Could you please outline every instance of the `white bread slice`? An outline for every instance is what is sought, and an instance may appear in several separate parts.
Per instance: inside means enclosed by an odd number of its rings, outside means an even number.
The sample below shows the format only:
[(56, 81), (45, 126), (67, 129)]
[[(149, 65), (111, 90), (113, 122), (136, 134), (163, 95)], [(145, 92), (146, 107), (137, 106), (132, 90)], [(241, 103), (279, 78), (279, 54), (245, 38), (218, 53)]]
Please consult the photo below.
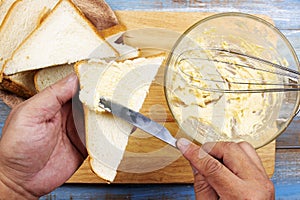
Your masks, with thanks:
[[(100, 35), (118, 52), (120, 56), (119, 59), (121, 58), (122, 60), (127, 59), (132, 59), (138, 57), (139, 53), (139, 49), (129, 46), (125, 44), (119, 43), (117, 41), (120, 37), (122, 41), (122, 34), (126, 31), (126, 27), (122, 25), (117, 25), (110, 28), (104, 30), (100, 32)], [(73, 65), (69, 65), (65, 64), (67, 65), (60, 65), (58, 66), (45, 68), (38, 71), (35, 75), (35, 87), (37, 91), (38, 92), (39, 92), (63, 78), (75, 70), (73, 70)]]
[(12, 5), (16, 0), (1, 0), (0, 3), (0, 25), (1, 25), (5, 17)]
[(123, 39), (123, 35), (126, 31), (127, 30), (125, 26), (120, 24), (117, 25), (101, 31), (100, 33), (103, 38), (115, 49), (117, 50), (120, 56), (116, 59), (120, 61), (123, 60), (130, 59), (139, 57), (140, 53), (139, 49), (128, 45), (124, 43)]
[(115, 62), (107, 63), (104, 61), (93, 62), (95, 61), (77, 63), (74, 70), (77, 72), (80, 82), (80, 99), (84, 106), (86, 134), (86, 143), (89, 154), (91, 168), (100, 177), (108, 181), (113, 181), (117, 173), (118, 167), (123, 157), (130, 133), (132, 132), (133, 126), (122, 120), (98, 108), (99, 97), (102, 95), (128, 107), (136, 111), (140, 110), (148, 92), (150, 86), (156, 74), (164, 59), (164, 56), (149, 58), (140, 58), (133, 60), (129, 60), (122, 62)]
[(39, 92), (40, 92), (49, 86), (53, 84), (67, 76), (71, 73), (74, 72), (74, 65), (72, 64), (64, 64), (66, 65), (62, 65), (46, 68), (42, 69), (37, 72), (34, 77), (34, 85), (38, 93)]
[(117, 53), (102, 39), (95, 28), (83, 15), (76, 7), (75, 5), (68, 0), (61, 0), (42, 23), (40, 26), (35, 29), (25, 41), (15, 50), (11, 59), (7, 60), (4, 67), (4, 74), (9, 75), (19, 72), (43, 68), (68, 63), (74, 63), (80, 60), (91, 58), (104, 58), (117, 57)]
[[(0, 7), (1, 15), (4, 10), (6, 5), (11, 4), (11, 5), (0, 28), (0, 38), (1, 36), (0, 45), (0, 68), (2, 69), (4, 62), (11, 56), (13, 52), (28, 35), (39, 25), (42, 20), (53, 7), (57, 4), (58, 0), (20, 0), (14, 1), (8, 0), (4, 0), (3, 4)], [(1, 85), (2, 89), (9, 91), (17, 95), (26, 99), (37, 93), (34, 87), (33, 76), (34, 78), (35, 71), (30, 72), (19, 73), (9, 76), (4, 76)]]
[[(64, 65), (62, 66), (53, 68), (61, 68), (54, 71), (54, 76), (50, 76), (54, 70), (51, 67), (43, 69), (41, 73), (33, 71), (29, 74), (31, 72), (21, 72), (16, 75), (4, 76), (3, 81), (4, 83), (2, 87), (0, 83), (0, 89), (7, 90), (24, 98), (27, 98), (32, 96), (46, 87), (58, 81), (59, 78), (64, 78), (61, 76), (68, 75), (65, 70), (69, 71), (71, 68), (73, 72), (73, 67), (68, 65)], [(86, 17), (88, 17), (97, 28), (99, 31), (104, 29), (110, 26), (117, 24), (117, 19), (110, 8), (104, 1), (86, 0), (72, 0), (79, 8), (83, 12)], [(20, 3), (25, 0), (4, 0), (0, 6), (0, 11), (1, 15), (5, 9), (3, 8), (11, 2), (16, 2), (13, 4), (22, 4), (17, 6), (13, 5), (11, 9), (16, 7), (12, 13), (18, 12), (25, 4), (26, 7), (29, 1)], [(24, 22), (20, 24), (30, 29), (33, 27), (25, 24), (33, 21), (40, 21), (48, 15), (46, 14), (42, 17), (43, 13), (49, 13), (46, 11), (51, 8), (47, 9), (43, 8), (40, 15), (40, 20), (23, 18)], [(42, 6), (33, 6), (36, 4), (41, 2), (39, 1), (35, 1), (30, 3), (33, 5), (32, 9), (37, 12)], [(37, 91), (32, 87), (34, 84), (33, 76), (39, 80), (35, 82), (35, 86), (37, 89)], [(39, 15), (34, 15), (31, 14), (26, 17), (33, 17)], [(32, 10), (28, 9), (26, 11), (32, 12)], [(21, 39), (20, 35), (18, 35), (18, 39)], [(47, 1), (43, 1), (43, 3), (47, 3)], [(28, 31), (24, 31), (21, 33), (25, 33)], [(48, 82), (42, 80), (50, 80)], [(21, 18), (17, 20), (21, 21)], [(13, 37), (13, 34), (9, 35)], [(38, 22), (36, 26), (38, 26)], [(58, 71), (62, 70), (62, 72)]]
[(28, 37), (33, 30), (39, 25), (45, 14), (57, 4), (58, 0), (19, 0), (14, 3), (11, 8), (7, 14), (3, 23), (0, 28), (0, 68), (3, 68), (4, 62), (12, 56), (14, 50), (24, 41), (26, 37)]

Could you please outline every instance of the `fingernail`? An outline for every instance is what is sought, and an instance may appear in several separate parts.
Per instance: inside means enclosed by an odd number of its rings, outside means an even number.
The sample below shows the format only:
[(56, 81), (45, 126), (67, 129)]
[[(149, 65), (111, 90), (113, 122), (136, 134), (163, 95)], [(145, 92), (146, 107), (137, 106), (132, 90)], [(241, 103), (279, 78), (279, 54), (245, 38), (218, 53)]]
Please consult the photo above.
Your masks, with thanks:
[(177, 145), (178, 149), (182, 152), (185, 152), (187, 150), (191, 143), (190, 141), (184, 138), (180, 138), (179, 140), (178, 138)]
[(203, 143), (202, 148), (205, 152), (210, 153), (216, 144), (216, 142), (209, 142), (204, 144)]

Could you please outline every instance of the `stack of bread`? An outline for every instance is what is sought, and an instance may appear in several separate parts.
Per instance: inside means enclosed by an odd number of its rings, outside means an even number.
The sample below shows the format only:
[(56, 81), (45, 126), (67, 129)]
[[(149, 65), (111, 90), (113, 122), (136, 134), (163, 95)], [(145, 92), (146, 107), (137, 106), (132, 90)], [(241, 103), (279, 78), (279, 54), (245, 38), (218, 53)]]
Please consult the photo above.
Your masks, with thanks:
[[(119, 119), (115, 119), (111, 114), (105, 112), (98, 108), (99, 97), (104, 96), (112, 99), (136, 111), (140, 110), (153, 80), (164, 59), (163, 55), (142, 58), (137, 48), (122, 43), (122, 34), (126, 31), (125, 27), (119, 24), (115, 16), (106, 3), (102, 1), (86, 0), (2, 0), (0, 4), (0, 59), (1, 79), (0, 88), (24, 98), (29, 98), (54, 83), (75, 71), (79, 77), (80, 85), (80, 99), (83, 104), (84, 109), (86, 133), (86, 145), (88, 150), (91, 167), (96, 174), (108, 181), (113, 181), (116, 175), (118, 167), (121, 161), (127, 144), (128, 138), (134, 127)], [(109, 15), (102, 14), (110, 11)]]

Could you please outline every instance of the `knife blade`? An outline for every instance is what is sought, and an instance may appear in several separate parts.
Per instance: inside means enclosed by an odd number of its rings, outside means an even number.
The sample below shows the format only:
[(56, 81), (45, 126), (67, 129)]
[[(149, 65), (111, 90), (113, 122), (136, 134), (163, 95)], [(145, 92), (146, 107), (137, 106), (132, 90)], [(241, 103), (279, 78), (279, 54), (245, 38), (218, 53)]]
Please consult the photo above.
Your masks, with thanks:
[(99, 106), (100, 107), (105, 110), (122, 119), (126, 121), (136, 127), (146, 132), (159, 139), (176, 148), (177, 148), (176, 143), (177, 139), (175, 139), (165, 127), (161, 125), (147, 117), (138, 112), (136, 112), (122, 105), (103, 97), (100, 97)]

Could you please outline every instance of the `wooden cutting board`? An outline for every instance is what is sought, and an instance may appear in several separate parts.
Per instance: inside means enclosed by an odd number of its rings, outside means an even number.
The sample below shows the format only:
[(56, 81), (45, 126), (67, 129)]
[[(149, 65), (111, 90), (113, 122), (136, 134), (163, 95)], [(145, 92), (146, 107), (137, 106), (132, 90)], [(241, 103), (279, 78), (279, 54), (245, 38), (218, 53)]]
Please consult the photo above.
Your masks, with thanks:
[[(127, 147), (125, 155), (121, 163), (119, 172), (114, 183), (193, 183), (193, 175), (189, 164), (178, 152), (157, 139), (149, 136), (150, 135), (138, 130), (130, 136), (129, 143)], [(124, 24), (128, 30), (153, 27), (168, 29), (174, 31), (181, 33), (197, 21), (210, 15), (213, 13), (194, 13), (190, 12), (186, 13), (166, 12), (121, 11), (116, 11), (116, 14), (121, 24)], [(185, 135), (179, 131), (177, 124), (174, 121), (168, 109), (164, 95), (164, 91), (162, 86), (164, 69), (161, 68), (153, 84), (142, 108), (141, 112), (155, 120), (160, 122), (178, 137)], [(76, 173), (69, 179), (68, 183), (103, 183), (107, 182), (97, 176), (91, 171), (87, 159)], [(275, 155), (275, 141), (261, 148), (257, 151), (262, 160), (264, 166), (268, 175), (271, 177), (274, 173)], [(259, 16), (267, 20), (272, 21), (264, 16)]]

